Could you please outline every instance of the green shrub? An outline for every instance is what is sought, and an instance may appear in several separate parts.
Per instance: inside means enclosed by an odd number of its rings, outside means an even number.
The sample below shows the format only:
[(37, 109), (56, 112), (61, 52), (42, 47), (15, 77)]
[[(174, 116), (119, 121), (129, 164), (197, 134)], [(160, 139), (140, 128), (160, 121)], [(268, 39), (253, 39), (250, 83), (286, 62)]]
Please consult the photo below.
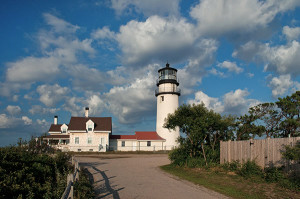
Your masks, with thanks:
[[(58, 155), (59, 158), (57, 159), (48, 154), (40, 153), (34, 153), (23, 149), (23, 145), (18, 147), (10, 147), (0, 148), (0, 198), (60, 198), (65, 188), (66, 182), (66, 174), (69, 172), (67, 167), (68, 163), (68, 158), (61, 158), (65, 155)], [(57, 165), (66, 165), (62, 169), (58, 169)]]
[(300, 191), (300, 179), (294, 174), (296, 173), (292, 173), (292, 174), (288, 176), (285, 178), (284, 178), (278, 182), (280, 186), (293, 190)]
[(77, 199), (93, 199), (95, 196), (95, 194), (93, 190), (93, 187), (89, 179), (88, 174), (89, 173), (87, 169), (83, 169), (85, 170), (81, 170), (79, 174), (79, 181), (78, 181), (74, 183), (74, 198)]
[(227, 162), (221, 166), (226, 170), (231, 171), (238, 171), (241, 167), (241, 163), (238, 161), (235, 161), (231, 162)]
[(189, 158), (187, 161), (187, 165), (185, 165), (189, 168), (197, 168), (205, 166), (205, 160), (203, 158), (197, 157), (199, 158)]
[(187, 162), (189, 156), (186, 152), (186, 150), (180, 147), (178, 148), (177, 148), (173, 150), (169, 153), (169, 158), (171, 161), (171, 163), (177, 166), (184, 166), (188, 163)]
[(300, 163), (300, 142), (296, 142), (298, 143), (294, 146), (293, 147), (289, 146), (285, 146), (285, 150), (282, 154), (285, 159), (289, 160), (293, 160), (299, 163)]
[(278, 168), (274, 167), (270, 167), (272, 168), (267, 168), (264, 170), (265, 176), (265, 180), (268, 182), (277, 182), (281, 181), (286, 178), (285, 177), (282, 170)]
[(247, 178), (250, 177), (257, 176), (261, 177), (263, 176), (263, 172), (261, 168), (254, 162), (256, 161), (249, 161), (245, 162), (242, 166), (240, 170), (238, 170), (238, 174), (242, 176)]

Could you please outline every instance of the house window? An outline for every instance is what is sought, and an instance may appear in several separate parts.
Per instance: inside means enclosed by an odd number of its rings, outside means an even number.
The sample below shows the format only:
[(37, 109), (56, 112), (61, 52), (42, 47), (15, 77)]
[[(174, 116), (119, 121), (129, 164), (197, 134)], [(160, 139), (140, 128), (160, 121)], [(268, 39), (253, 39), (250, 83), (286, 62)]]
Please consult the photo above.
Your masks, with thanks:
[(125, 141), (122, 141), (122, 147), (125, 147)]
[(100, 140), (100, 144), (103, 145), (105, 144), (105, 138), (102, 137)]
[(147, 146), (151, 146), (151, 141), (147, 141)]
[(78, 149), (78, 152), (81, 152), (81, 149)]
[(66, 130), (65, 127), (62, 131), (62, 133), (66, 133)]
[(93, 126), (94, 125), (90, 124), (88, 126), (88, 131), (92, 131)]
[(88, 144), (92, 144), (92, 138), (90, 137), (88, 137)]
[(90, 152), (94, 151), (92, 150), (94, 149), (89, 149)]
[(75, 144), (79, 144), (79, 137), (75, 137)]

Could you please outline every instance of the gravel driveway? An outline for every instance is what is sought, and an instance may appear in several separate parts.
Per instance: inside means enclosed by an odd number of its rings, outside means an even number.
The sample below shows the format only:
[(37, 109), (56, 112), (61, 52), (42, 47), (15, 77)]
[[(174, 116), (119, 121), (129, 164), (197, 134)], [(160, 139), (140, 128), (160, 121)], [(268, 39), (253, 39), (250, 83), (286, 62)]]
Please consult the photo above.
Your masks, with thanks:
[(166, 154), (126, 155), (120, 155), (114, 154), (112, 155), (103, 155), (90, 157), (88, 156), (75, 157), (79, 161), (81, 166), (85, 166), (91, 174), (93, 179), (93, 183), (97, 196), (96, 198), (131, 199), (137, 198), (142, 199), (146, 198), (161, 199), (173, 199), (214, 198), (227, 198), (220, 194), (172, 176), (160, 170), (159, 166), (170, 163)]

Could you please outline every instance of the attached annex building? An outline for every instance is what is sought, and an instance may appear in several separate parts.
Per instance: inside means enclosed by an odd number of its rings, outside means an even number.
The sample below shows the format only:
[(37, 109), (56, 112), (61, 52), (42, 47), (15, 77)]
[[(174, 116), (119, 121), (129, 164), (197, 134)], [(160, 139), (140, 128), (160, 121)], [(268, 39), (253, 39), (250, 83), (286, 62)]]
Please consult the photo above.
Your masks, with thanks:
[(156, 133), (158, 132), (146, 132), (148, 131), (142, 132), (138, 131), (133, 135), (111, 135), (110, 138), (110, 149), (112, 150), (125, 151), (151, 151), (166, 150), (165, 142), (166, 140), (161, 137)]

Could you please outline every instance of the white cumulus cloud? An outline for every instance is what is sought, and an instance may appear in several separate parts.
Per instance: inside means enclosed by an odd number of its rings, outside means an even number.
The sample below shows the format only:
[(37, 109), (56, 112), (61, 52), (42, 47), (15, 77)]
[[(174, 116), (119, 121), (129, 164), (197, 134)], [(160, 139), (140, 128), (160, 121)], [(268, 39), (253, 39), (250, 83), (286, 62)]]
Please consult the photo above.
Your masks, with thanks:
[(69, 88), (65, 87), (61, 87), (60, 85), (56, 84), (54, 85), (41, 85), (37, 87), (37, 92), (38, 92), (40, 96), (39, 100), (44, 104), (47, 106), (51, 107), (55, 106), (55, 105), (66, 97), (69, 91)]
[(199, 104), (204, 103), (207, 108), (210, 109), (211, 109), (219, 113), (222, 113), (224, 111), (224, 107), (222, 103), (223, 102), (220, 102), (218, 98), (216, 98), (210, 97), (201, 91), (199, 91), (195, 93), (195, 99), (191, 100), (188, 101), (189, 104)]
[(289, 41), (290, 40), (297, 40), (299, 38), (300, 34), (300, 27), (294, 27), (284, 26), (283, 29), (283, 33)]
[(21, 108), (18, 106), (8, 105), (6, 109), (7, 112), (11, 115), (17, 115), (21, 113)]
[(120, 123), (130, 124), (138, 122), (143, 120), (145, 116), (149, 117), (154, 114), (155, 106), (155, 94), (154, 96), (156, 72), (154, 76), (153, 69), (144, 75), (134, 80), (131, 84), (123, 86), (117, 86), (113, 87), (110, 91), (104, 94), (105, 99), (108, 104), (108, 110), (112, 113), (118, 118)]
[(290, 74), (285, 74), (287, 75), (280, 75), (277, 77), (272, 77), (269, 82), (268, 86), (272, 89), (272, 94), (274, 98), (288, 94), (291, 92), (295, 92), (296, 90), (300, 90), (300, 83), (296, 81), (293, 81)]
[(197, 38), (196, 35), (198, 34), (195, 30), (193, 25), (189, 23), (184, 19), (179, 19), (175, 18), (167, 19), (157, 16), (151, 16), (144, 22), (140, 22), (133, 20), (120, 27), (120, 31), (117, 35), (117, 40), (123, 53), (124, 61), (129, 64), (149, 63), (149, 61), (154, 60), (167, 61), (164, 59), (176, 60), (181, 59), (181, 60), (191, 56), (193, 47)]
[(32, 123), (32, 119), (30, 119), (30, 118), (26, 116), (22, 116), (22, 118), (21, 118), (24, 122), (25, 125), (31, 125)]
[(225, 61), (216, 65), (220, 68), (224, 68), (231, 72), (235, 72), (237, 74), (241, 73), (242, 71), (243, 73), (243, 69), (237, 66), (237, 64), (235, 62)]
[(225, 34), (231, 32), (249, 32), (259, 28), (267, 26), (274, 19), (277, 14), (296, 7), (300, 5), (300, 2), (297, 0), (279, 1), (271, 0), (262, 1), (256, 0), (202, 0), (199, 4), (193, 7), (190, 12), (191, 16), (198, 21), (198, 25), (201, 32), (205, 34), (213, 34), (218, 35)]
[(283, 45), (272, 47), (270, 47), (267, 43), (264, 48), (260, 53), (260, 56), (264, 59), (266, 63), (265, 70), (268, 71), (274, 71), (281, 75), (284, 74), (290, 73), (295, 75), (300, 74), (300, 46), (299, 42), (295, 41), (291, 41), (293, 42), (286, 44), (288, 45)]
[(195, 95), (195, 99), (189, 100), (188, 101), (189, 104), (197, 104), (204, 103), (206, 107), (215, 111), (219, 113), (238, 115), (245, 114), (248, 110), (251, 107), (256, 105), (260, 103), (258, 100), (253, 99), (249, 99), (246, 97), (250, 94), (247, 90), (237, 89), (238, 90), (228, 92), (221, 97), (220, 98), (216, 98), (210, 97), (201, 91), (196, 92)]

